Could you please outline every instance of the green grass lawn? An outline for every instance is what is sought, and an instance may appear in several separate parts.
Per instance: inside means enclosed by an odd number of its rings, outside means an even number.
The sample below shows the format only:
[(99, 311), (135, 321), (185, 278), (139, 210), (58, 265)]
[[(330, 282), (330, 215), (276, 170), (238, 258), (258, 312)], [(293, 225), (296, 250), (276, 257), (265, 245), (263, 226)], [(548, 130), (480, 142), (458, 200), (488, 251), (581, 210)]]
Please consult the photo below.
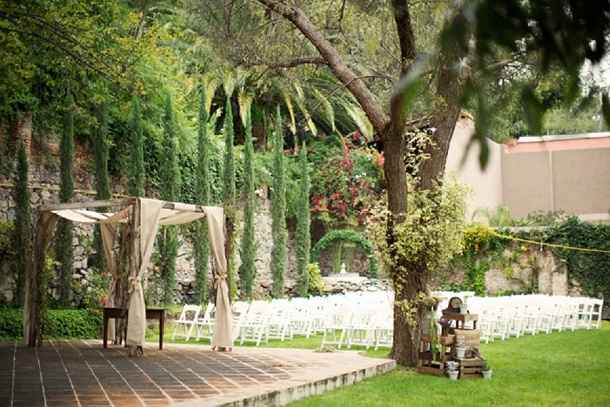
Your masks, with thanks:
[[(461, 406), (495, 405), (500, 406), (574, 406), (610, 406), (610, 323), (605, 322), (601, 330), (565, 332), (515, 338), (483, 345), (481, 350), (495, 372), (492, 381), (478, 380), (468, 380), (452, 382), (445, 378), (417, 374), (410, 370), (399, 368), (387, 374), (319, 396), (291, 404), (292, 407), (327, 406), (350, 407), (367, 406), (434, 406), (438, 405)], [(263, 347), (318, 349), (321, 342), (321, 335), (309, 338), (298, 337), (290, 341), (271, 341)], [(387, 357), (388, 349), (366, 351), (367, 355), (374, 357)], [(176, 340), (177, 343), (206, 344), (206, 341)], [(153, 341), (157, 339), (155, 330), (149, 330), (147, 339)], [(173, 327), (170, 323), (165, 338), (170, 342)]]
[(478, 406), (482, 405), (511, 406), (610, 406), (610, 324), (606, 322), (600, 330), (555, 333), (548, 335), (543, 334), (496, 342), (482, 346), (482, 352), (494, 370), (494, 378), (490, 380), (468, 380), (452, 382), (444, 378), (416, 374), (410, 370), (400, 368), (387, 374), (373, 378), (357, 384), (291, 404), (292, 407), (327, 406), (353, 407), (364, 406)]

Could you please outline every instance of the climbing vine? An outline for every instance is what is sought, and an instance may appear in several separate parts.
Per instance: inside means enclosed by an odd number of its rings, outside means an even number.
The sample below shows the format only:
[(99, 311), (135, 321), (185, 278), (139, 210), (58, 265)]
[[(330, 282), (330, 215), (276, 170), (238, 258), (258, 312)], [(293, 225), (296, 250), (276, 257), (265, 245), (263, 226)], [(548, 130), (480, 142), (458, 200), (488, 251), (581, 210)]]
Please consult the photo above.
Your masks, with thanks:
[[(553, 249), (554, 254), (566, 262), (568, 270), (569, 280), (578, 283), (585, 295), (596, 296), (603, 295), (605, 299), (610, 297), (610, 253), (596, 253), (565, 249)], [(563, 222), (548, 229), (545, 241), (560, 244), (568, 247), (591, 248), (610, 251), (610, 225), (584, 222), (576, 217), (572, 217)]]
[(416, 271), (424, 269), (433, 275), (439, 272), (453, 257), (461, 252), (464, 244), (463, 234), (464, 228), (465, 190), (458, 183), (449, 181), (424, 191), (417, 190), (410, 184), (407, 204), (408, 210), (402, 222), (388, 227), (393, 221), (383, 203), (374, 209), (368, 229), (380, 256), (389, 271), (395, 294), (395, 307), (400, 307), (403, 322), (413, 327), (424, 317), (434, 299), (424, 290), (418, 291), (414, 299), (409, 299), (405, 294), (412, 287), (410, 279)]
[(464, 245), (462, 253), (451, 261), (447, 270), (448, 274), (455, 274), (458, 269), (464, 271), (463, 282), (441, 283), (441, 289), (471, 290), (480, 295), (485, 294), (485, 274), (493, 268), (502, 270), (507, 279), (513, 278), (514, 266), (526, 255), (525, 261), (534, 272), (530, 286), (526, 291), (537, 292), (536, 264), (533, 252), (549, 246), (553, 254), (567, 264), (569, 282), (577, 284), (585, 295), (596, 296), (602, 295), (607, 298), (610, 294), (610, 276), (607, 272), (610, 267), (610, 253), (586, 251), (587, 249), (604, 250), (610, 251), (610, 225), (589, 223), (581, 221), (575, 216), (554, 221), (544, 228), (528, 230), (497, 230), (481, 224), (469, 225), (464, 232)]
[(337, 242), (350, 242), (355, 244), (361, 248), (367, 256), (368, 262), (368, 272), (370, 276), (374, 277), (378, 276), (379, 267), (378, 263), (372, 242), (365, 237), (360, 233), (354, 230), (348, 229), (340, 229), (336, 230), (332, 230), (327, 233), (316, 243), (311, 252), (312, 262), (318, 262), (321, 252), (330, 247)]

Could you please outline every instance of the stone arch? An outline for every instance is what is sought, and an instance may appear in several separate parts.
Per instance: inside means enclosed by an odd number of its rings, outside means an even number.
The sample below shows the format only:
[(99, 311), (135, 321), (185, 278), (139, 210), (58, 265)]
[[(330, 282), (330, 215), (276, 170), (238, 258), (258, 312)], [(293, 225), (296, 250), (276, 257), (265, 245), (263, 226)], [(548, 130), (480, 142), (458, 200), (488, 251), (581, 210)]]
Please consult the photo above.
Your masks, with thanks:
[(316, 243), (312, 249), (311, 256), (313, 262), (318, 262), (321, 252), (329, 247), (337, 241), (341, 241), (353, 243), (358, 247), (366, 254), (368, 261), (368, 274), (372, 277), (378, 277), (379, 265), (374, 251), (373, 244), (367, 238), (357, 231), (349, 229), (339, 229), (337, 230), (332, 230), (327, 233)]

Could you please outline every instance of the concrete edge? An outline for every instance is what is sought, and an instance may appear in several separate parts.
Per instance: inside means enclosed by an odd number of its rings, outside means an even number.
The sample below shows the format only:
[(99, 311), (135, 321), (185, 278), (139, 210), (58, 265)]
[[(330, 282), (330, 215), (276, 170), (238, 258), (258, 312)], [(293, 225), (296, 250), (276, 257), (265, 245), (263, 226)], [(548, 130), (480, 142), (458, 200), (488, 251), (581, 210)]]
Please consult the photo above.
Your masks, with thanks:
[(336, 389), (352, 385), (361, 381), (393, 370), (396, 366), (395, 360), (388, 360), (380, 364), (325, 378), (299, 385), (290, 385), (278, 390), (272, 391), (238, 400), (219, 404), (223, 407), (237, 407), (282, 406), (309, 397), (323, 394)]
[(209, 407), (213, 406), (232, 407), (257, 407), (282, 406), (309, 397), (323, 394), (330, 391), (357, 383), (361, 381), (393, 370), (396, 366), (396, 361), (388, 359), (371, 359), (371, 363), (366, 366), (356, 368), (351, 371), (338, 373), (308, 381), (302, 379), (288, 380), (280, 388), (266, 389), (264, 385), (249, 389), (238, 394), (214, 397), (210, 399), (198, 400), (190, 400), (174, 404), (173, 407)]

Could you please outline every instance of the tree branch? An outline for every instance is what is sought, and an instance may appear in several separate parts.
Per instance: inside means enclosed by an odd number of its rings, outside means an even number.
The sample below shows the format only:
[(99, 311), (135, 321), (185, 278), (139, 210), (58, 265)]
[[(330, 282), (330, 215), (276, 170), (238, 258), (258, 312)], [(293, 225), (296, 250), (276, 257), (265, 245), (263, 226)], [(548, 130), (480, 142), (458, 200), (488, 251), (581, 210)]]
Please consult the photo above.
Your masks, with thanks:
[(416, 54), (414, 34), (412, 29), (408, 1), (406, 0), (392, 0), (392, 5), (395, 23), (398, 36), (401, 54), (401, 79), (399, 82), (399, 89), (396, 89), (390, 101), (390, 121), (391, 125), (390, 132), (390, 137), (401, 138), (405, 127), (404, 91), (400, 89), (400, 84), (405, 82), (408, 73), (411, 67), (411, 61), (415, 60)]
[(296, 58), (292, 60), (276, 62), (268, 62), (260, 61), (248, 63), (243, 62), (238, 64), (238, 66), (243, 66), (248, 68), (258, 66), (264, 66), (270, 69), (292, 68), (297, 67), (303, 65), (327, 65), (326, 60), (320, 57), (302, 57), (300, 58)]
[(411, 23), (408, 1), (406, 0), (392, 0), (392, 6), (399, 42), (401, 54), (401, 76), (405, 76), (408, 71), (411, 60), (412, 62), (416, 57), (415, 39)]
[(344, 62), (336, 49), (322, 34), (303, 12), (300, 8), (282, 3), (276, 0), (255, 0), (269, 9), (281, 15), (292, 23), (316, 48), (335, 75), (345, 86), (356, 99), (367, 116), (377, 133), (383, 137), (384, 131), (390, 120), (375, 97), (365, 84)]

